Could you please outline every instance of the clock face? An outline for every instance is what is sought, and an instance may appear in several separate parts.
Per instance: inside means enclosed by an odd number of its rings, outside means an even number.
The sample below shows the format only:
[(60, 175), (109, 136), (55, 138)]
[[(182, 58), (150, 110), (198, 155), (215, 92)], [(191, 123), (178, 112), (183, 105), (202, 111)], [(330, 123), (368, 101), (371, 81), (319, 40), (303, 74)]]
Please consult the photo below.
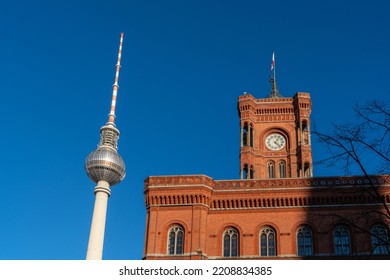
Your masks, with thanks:
[(285, 147), (286, 141), (284, 137), (281, 134), (275, 133), (268, 135), (265, 141), (267, 148), (274, 151), (280, 150)]

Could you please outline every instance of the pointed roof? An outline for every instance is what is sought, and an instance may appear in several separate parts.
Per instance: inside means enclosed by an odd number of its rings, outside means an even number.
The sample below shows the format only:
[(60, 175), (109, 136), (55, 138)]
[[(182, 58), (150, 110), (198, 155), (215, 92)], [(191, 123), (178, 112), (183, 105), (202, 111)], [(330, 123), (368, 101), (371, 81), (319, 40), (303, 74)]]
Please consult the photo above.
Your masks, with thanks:
[(270, 93), (268, 97), (269, 98), (281, 98), (282, 96), (279, 92), (277, 86), (276, 81), (274, 77), (272, 77), (270, 78), (270, 82), (272, 86), (272, 88)]

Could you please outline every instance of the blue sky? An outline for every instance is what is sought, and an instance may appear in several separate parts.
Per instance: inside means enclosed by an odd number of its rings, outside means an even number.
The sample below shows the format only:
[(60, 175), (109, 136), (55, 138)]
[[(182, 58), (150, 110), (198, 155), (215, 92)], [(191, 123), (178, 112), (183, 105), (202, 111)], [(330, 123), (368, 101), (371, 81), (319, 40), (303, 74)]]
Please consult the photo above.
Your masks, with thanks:
[[(94, 199), (93, 184), (84, 172), (84, 160), (99, 142), (99, 128), (106, 123), (110, 104), (120, 32), (125, 33), (118, 97), (116, 123), (121, 132), (119, 152), (127, 164), (127, 175), (122, 183), (114, 187), (109, 201), (104, 252), (104, 259), (141, 259), (143, 252), (145, 213), (143, 194), (143, 180), (150, 175), (205, 174), (217, 179), (236, 179), (239, 175), (239, 126), (236, 99), (245, 91), (258, 98), (266, 97), (270, 92), (269, 75), (272, 51), (276, 53), (277, 83), (282, 95), (290, 97), (299, 91), (310, 92), (313, 104), (312, 122), (320, 131), (329, 132), (331, 124), (353, 121), (352, 105), (372, 99), (389, 100), (390, 34), (389, 1), (360, 1), (247, 1), (88, 1), (65, 1), (2, 1), (0, 12), (0, 75), (3, 124), (0, 143), (4, 150), (1, 163), (2, 201), (0, 208), (0, 259), (85, 259)], [(339, 175), (339, 171), (321, 166), (314, 166), (314, 176)], [(313, 142), (314, 162), (326, 157), (325, 147)]]

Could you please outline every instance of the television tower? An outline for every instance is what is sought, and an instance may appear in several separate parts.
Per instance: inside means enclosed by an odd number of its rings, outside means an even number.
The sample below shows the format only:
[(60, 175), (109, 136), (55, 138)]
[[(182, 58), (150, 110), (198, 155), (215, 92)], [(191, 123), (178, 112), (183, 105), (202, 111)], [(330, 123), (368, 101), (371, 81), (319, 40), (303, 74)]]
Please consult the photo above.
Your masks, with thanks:
[(122, 181), (125, 176), (125, 165), (123, 160), (117, 152), (117, 144), (120, 134), (115, 125), (115, 113), (118, 85), (123, 38), (124, 34), (121, 32), (115, 79), (113, 86), (112, 101), (108, 121), (100, 130), (100, 141), (97, 148), (86, 158), (85, 168), (89, 178), (97, 184), (94, 190), (95, 196), (95, 200), (90, 233), (86, 258), (88, 260), (102, 260), (105, 225), (108, 199), (111, 193), (110, 187)]

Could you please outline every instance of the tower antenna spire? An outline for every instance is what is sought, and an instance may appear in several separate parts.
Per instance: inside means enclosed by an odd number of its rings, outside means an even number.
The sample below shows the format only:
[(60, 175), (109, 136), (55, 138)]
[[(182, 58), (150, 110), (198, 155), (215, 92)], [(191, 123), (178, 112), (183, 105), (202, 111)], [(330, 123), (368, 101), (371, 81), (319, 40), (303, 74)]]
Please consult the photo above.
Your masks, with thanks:
[(119, 84), (118, 84), (120, 68), (121, 68), (120, 61), (121, 63), (122, 47), (124, 34), (123, 31), (120, 35), (120, 42), (119, 46), (117, 62), (116, 67), (115, 78), (113, 86), (112, 98), (110, 111), (109, 115), (108, 124), (111, 124), (115, 126), (115, 115), (116, 107), (117, 93), (119, 88)]

